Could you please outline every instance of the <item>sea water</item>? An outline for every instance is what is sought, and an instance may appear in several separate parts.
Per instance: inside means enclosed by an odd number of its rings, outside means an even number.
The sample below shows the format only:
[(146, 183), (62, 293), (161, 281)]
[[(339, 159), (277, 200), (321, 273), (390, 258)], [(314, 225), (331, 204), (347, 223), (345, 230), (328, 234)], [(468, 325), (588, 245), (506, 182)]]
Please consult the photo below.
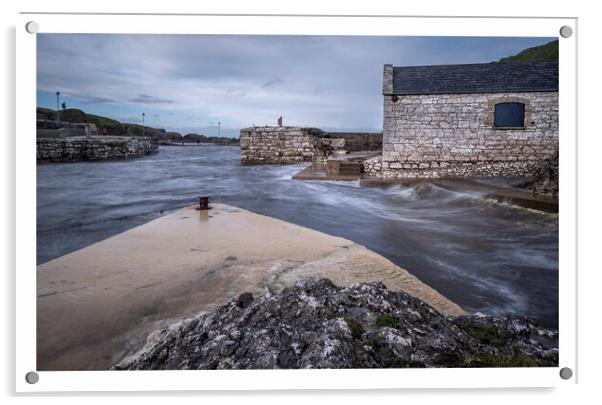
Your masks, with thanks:
[(528, 316), (548, 327), (558, 328), (558, 215), (530, 210), (488, 200), (478, 193), (451, 191), (427, 183), (410, 186), (361, 187), (358, 182), (307, 181), (291, 179), (304, 165), (276, 165), (240, 166), (238, 146), (203, 146), (162, 146), (158, 154), (133, 160), (96, 162), (41, 164), (37, 168), (37, 260), (40, 264), (154, 219), (166, 213), (196, 202), (196, 196), (209, 195), (212, 202), (222, 202), (354, 241), (388, 258), (467, 310), (501, 315)]

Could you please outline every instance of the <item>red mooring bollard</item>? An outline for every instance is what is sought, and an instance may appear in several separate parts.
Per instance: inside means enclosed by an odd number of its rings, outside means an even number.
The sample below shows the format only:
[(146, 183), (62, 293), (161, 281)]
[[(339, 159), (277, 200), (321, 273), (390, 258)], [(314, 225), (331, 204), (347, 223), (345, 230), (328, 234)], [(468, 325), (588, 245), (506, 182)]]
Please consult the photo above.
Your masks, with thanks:
[(210, 209), (209, 204), (209, 197), (207, 196), (199, 196), (199, 206), (195, 209), (200, 210), (206, 210)]

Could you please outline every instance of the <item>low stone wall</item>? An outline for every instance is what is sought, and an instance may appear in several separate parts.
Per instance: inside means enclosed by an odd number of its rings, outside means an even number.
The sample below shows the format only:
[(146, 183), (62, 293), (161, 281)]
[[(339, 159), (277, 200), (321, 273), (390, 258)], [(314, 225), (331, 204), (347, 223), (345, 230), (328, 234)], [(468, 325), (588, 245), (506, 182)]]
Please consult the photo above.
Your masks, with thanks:
[(278, 127), (265, 127), (245, 128), (240, 130), (240, 148), (241, 164), (288, 164), (304, 162), (309, 162), (313, 159), (315, 138), (306, 128), (277, 126)]
[(382, 149), (383, 133), (351, 132), (325, 132), (322, 138), (339, 139), (344, 139), (345, 141), (344, 149), (350, 152), (367, 151), (379, 151)]
[(37, 138), (37, 159), (38, 163), (47, 162), (97, 161), (103, 160), (122, 159), (133, 158), (147, 155), (158, 152), (158, 146), (156, 142), (147, 137), (128, 137), (106, 136), (98, 136), (94, 137), (47, 138)]
[(439, 167), (427, 167), (428, 163), (417, 163), (407, 164), (401, 169), (382, 169), (382, 156), (379, 156), (366, 160), (363, 164), (365, 175), (386, 178), (428, 178), (451, 177), (531, 177), (536, 169), (541, 166), (541, 161), (490, 162), (467, 162), (439, 163)]
[(375, 156), (375, 157), (368, 159), (363, 162), (363, 170), (366, 175), (371, 176), (380, 176), (382, 168), (382, 156)]

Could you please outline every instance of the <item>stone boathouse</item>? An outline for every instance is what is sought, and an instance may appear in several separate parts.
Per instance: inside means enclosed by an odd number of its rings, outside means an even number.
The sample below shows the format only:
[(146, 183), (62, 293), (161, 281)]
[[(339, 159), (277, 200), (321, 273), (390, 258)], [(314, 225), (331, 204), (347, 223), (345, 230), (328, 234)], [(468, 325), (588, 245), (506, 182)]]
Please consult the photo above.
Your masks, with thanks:
[(544, 160), (554, 155), (558, 149), (558, 62), (520, 62), (453, 65), (398, 67), (385, 64), (383, 79), (384, 113), (382, 155), (368, 160), (363, 164), (366, 174), (385, 178), (406, 177), (465, 177), (526, 176)]

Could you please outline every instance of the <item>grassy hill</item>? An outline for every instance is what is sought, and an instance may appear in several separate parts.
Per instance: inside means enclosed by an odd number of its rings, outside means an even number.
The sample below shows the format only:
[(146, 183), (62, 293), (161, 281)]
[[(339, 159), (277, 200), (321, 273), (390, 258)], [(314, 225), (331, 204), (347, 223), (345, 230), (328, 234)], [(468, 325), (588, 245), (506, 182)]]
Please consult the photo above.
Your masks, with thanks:
[[(100, 134), (105, 128), (109, 135), (121, 135), (140, 136), (144, 135), (158, 138), (162, 138), (167, 132), (163, 129), (153, 128), (136, 124), (132, 124), (122, 123), (116, 120), (105, 117), (90, 114), (78, 109), (65, 109), (60, 111), (60, 120), (64, 122), (70, 122), (74, 123), (79, 122), (92, 123), (96, 125)], [(37, 119), (56, 120), (56, 111), (50, 109), (37, 107)]]
[(502, 58), (498, 61), (502, 63), (509, 62), (516, 62), (539, 61), (558, 61), (559, 49), (559, 43), (557, 39), (546, 44), (525, 49), (517, 54), (512, 56)]
[[(78, 109), (65, 109), (60, 111), (60, 121), (76, 123), (94, 123), (101, 135), (105, 128), (108, 135), (126, 136), (148, 136), (162, 142), (168, 143), (173, 142), (201, 143), (230, 144), (236, 144), (239, 140), (235, 138), (217, 137), (208, 137), (204, 135), (190, 134), (183, 138), (179, 132), (167, 132), (165, 129), (149, 127), (136, 124), (122, 123), (113, 119), (101, 116), (86, 113)], [(47, 108), (37, 107), (37, 119), (52, 120), (56, 120), (56, 111)]]

